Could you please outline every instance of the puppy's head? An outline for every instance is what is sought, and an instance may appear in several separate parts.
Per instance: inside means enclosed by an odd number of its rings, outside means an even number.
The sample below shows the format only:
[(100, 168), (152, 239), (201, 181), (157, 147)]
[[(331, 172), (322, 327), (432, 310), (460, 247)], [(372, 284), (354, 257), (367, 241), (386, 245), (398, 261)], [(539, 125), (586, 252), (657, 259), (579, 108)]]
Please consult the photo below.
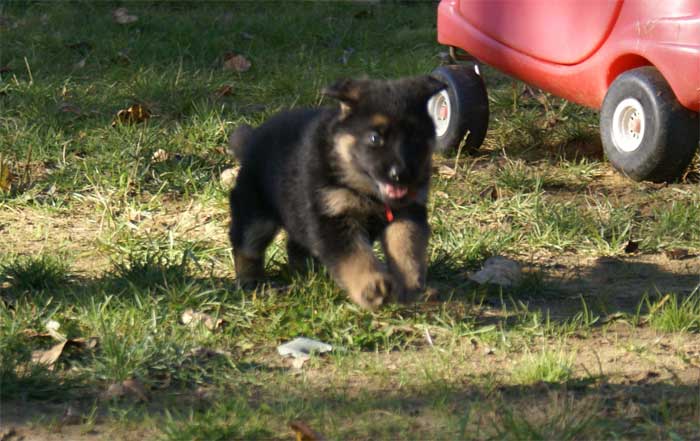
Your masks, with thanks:
[(425, 196), (429, 182), (431, 170), (431, 156), (435, 140), (435, 127), (427, 109), (427, 102), (435, 94), (445, 88), (445, 84), (429, 76), (422, 76), (391, 81), (371, 80), (340, 80), (324, 90), (324, 94), (340, 101), (340, 109), (330, 128), (340, 172), (345, 184), (357, 190), (378, 197), (391, 206), (399, 207)]

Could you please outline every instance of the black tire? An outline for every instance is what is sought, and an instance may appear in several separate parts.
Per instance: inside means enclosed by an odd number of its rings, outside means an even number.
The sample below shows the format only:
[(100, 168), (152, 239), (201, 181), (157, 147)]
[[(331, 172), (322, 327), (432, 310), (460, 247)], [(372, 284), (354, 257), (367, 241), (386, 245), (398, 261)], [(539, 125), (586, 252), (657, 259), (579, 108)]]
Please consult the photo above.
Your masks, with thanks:
[[(449, 108), (447, 117), (442, 117), (443, 125), (441, 130), (438, 125), (438, 117), (434, 105), (441, 95), (435, 95), (429, 104), (429, 110), (436, 124), (436, 151), (444, 153), (459, 147), (460, 143), (464, 140), (464, 150), (470, 152), (478, 150), (484, 140), (488, 126), (489, 108), (487, 93), (483, 80), (474, 64), (465, 65), (449, 65), (436, 68), (431, 75), (447, 84), (446, 98), (443, 94), (443, 99), (449, 99)], [(443, 122), (447, 119), (447, 123)]]
[(608, 158), (613, 167), (623, 174), (636, 181), (645, 180), (659, 182), (674, 180), (680, 177), (690, 164), (697, 149), (700, 133), (698, 122), (698, 114), (685, 108), (679, 103), (670, 87), (658, 70), (653, 67), (641, 67), (626, 72), (618, 76), (611, 85), (604, 99), (600, 114), (600, 128), (603, 147)]

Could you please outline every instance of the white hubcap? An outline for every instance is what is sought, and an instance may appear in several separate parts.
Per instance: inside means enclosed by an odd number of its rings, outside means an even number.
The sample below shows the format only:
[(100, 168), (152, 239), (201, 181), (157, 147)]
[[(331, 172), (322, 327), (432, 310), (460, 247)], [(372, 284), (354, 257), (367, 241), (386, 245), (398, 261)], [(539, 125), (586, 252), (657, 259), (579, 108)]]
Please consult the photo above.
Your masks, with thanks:
[(617, 149), (623, 152), (633, 152), (641, 145), (645, 131), (645, 115), (644, 110), (640, 102), (633, 98), (627, 98), (620, 102), (615, 109), (613, 116), (612, 127), (612, 140)]
[(443, 136), (446, 132), (449, 125), (451, 114), (451, 107), (448, 92), (443, 90), (431, 98), (428, 102), (428, 111), (434, 122), (437, 137)]

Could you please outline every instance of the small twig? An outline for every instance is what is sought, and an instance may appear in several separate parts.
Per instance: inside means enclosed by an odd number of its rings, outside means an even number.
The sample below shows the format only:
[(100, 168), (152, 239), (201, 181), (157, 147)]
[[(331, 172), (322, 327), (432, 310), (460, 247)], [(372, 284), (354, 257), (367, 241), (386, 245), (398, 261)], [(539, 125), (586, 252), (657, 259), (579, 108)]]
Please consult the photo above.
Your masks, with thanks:
[(33, 150), (32, 144), (29, 144), (27, 155), (27, 159), (25, 164), (24, 177), (23, 175), (22, 186), (24, 187), (29, 185), (29, 174), (30, 164), (32, 156), (32, 148)]
[(470, 133), (469, 129), (467, 131), (460, 142), (458, 146), (457, 154), (455, 160), (454, 165), (453, 167), (455, 171), (458, 171), (458, 165), (462, 150), (466, 144), (466, 141), (470, 134)]
[(670, 294), (666, 294), (659, 302), (650, 309), (648, 315), (650, 316), (652, 315), (662, 306), (670, 299)]
[(29, 77), (30, 81), (29, 84), (32, 85), (33, 85), (33, 76), (28, 61), (26, 57), (24, 57), (24, 60), (25, 64)]
[(428, 343), (431, 347), (434, 347), (434, 345), (428, 329), (427, 326), (424, 330), (425, 332), (425, 336)]

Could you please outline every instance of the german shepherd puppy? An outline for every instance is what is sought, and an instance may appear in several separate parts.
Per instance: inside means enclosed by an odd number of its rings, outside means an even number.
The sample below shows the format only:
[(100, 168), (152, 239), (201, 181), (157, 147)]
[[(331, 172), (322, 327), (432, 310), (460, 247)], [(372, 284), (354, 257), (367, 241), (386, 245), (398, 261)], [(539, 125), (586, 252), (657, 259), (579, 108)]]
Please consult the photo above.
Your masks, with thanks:
[[(302, 269), (309, 258), (316, 259), (326, 266), (336, 282), (346, 290), (353, 301), (364, 308), (375, 309), (391, 296), (403, 300), (424, 288), (426, 273), (429, 230), (426, 211), (435, 128), (427, 109), (428, 99), (447, 86), (430, 75), (389, 81), (373, 80), (341, 80), (323, 90), (324, 95), (337, 99), (340, 105), (336, 108), (298, 109), (279, 113), (254, 130), (246, 126), (232, 135), (233, 149), (242, 164), (230, 197), (231, 220), (230, 233), (237, 275), (243, 284), (260, 280), (264, 275), (264, 251), (281, 227), (286, 230), (288, 258), (292, 268)], [(380, 238), (386, 257), (386, 266), (373, 254), (372, 243)]]

